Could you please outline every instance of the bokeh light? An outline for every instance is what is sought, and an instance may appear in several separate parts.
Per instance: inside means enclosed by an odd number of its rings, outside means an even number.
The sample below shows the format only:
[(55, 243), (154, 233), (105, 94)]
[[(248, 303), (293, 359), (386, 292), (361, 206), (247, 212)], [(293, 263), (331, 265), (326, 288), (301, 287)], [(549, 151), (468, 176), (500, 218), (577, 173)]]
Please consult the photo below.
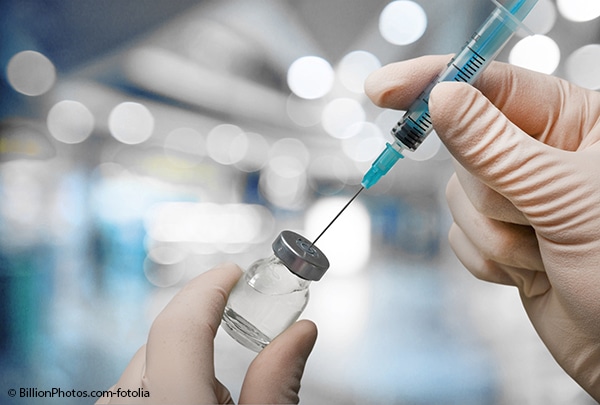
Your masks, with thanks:
[(577, 22), (590, 21), (600, 16), (600, 1), (596, 0), (557, 0), (557, 6), (559, 11), (566, 19)]
[[(353, 274), (363, 269), (370, 256), (370, 248), (371, 222), (369, 213), (361, 201), (357, 200), (347, 208), (344, 216), (340, 217), (318, 242), (318, 247), (326, 253), (331, 265), (329, 272), (345, 276)], [(305, 221), (306, 235), (317, 235), (340, 210), (348, 202), (347, 198), (332, 197), (319, 200), (307, 210)]]
[(394, 45), (407, 45), (416, 42), (424, 33), (427, 27), (427, 15), (421, 6), (412, 1), (404, 0), (390, 2), (383, 10), (380, 15), (379, 22), (379, 30), (383, 38)]
[(47, 127), (52, 136), (59, 141), (68, 144), (76, 144), (82, 142), (89, 137), (94, 127), (94, 118), (92, 114), (86, 106), (79, 102), (71, 100), (64, 100), (55, 104), (50, 110), (47, 117)]
[(9, 61), (6, 70), (7, 79), (15, 91), (30, 96), (37, 96), (45, 93), (52, 88), (56, 80), (56, 70), (53, 64), (47, 57), (40, 53), (35, 51), (27, 50), (15, 54)]
[[(263, 243), (271, 234), (274, 224), (274, 220), (271, 213), (264, 206), (248, 204), (227, 204), (180, 202), (158, 203), (147, 211), (144, 220), (146, 230), (150, 238), (156, 243), (185, 243), (210, 245), (222, 251), (234, 252), (237, 247), (245, 250), (249, 245)], [(153, 260), (158, 261), (154, 255)]]
[(244, 172), (253, 172), (258, 171), (264, 167), (268, 159), (269, 148), (269, 144), (265, 137), (260, 134), (251, 132), (246, 132), (247, 145), (246, 152), (241, 160), (233, 164), (238, 169)]
[(539, 72), (549, 74), (554, 73), (560, 62), (560, 49), (554, 40), (544, 35), (533, 35), (522, 39), (511, 49), (508, 60), (511, 64)]
[(322, 115), (322, 125), (327, 133), (336, 138), (342, 139), (350, 137), (355, 134), (348, 130), (355, 124), (364, 121), (366, 116), (364, 109), (358, 101), (350, 98), (338, 98), (329, 102), (324, 109)]
[(287, 73), (287, 82), (291, 91), (299, 97), (307, 99), (315, 99), (325, 96), (331, 89), (335, 78), (333, 69), (329, 62), (320, 57), (314, 56), (304, 56), (294, 61), (290, 66)]
[[(10, 226), (16, 224), (18, 229), (29, 230), (37, 235), (21, 235), (21, 240), (25, 236), (29, 239), (34, 240), (39, 236), (39, 231), (36, 227), (39, 223), (43, 223), (44, 208), (47, 200), (43, 185), (39, 175), (39, 168), (40, 162), (29, 160), (15, 160), (13, 161), (3, 162), (0, 171), (0, 184), (2, 184), (2, 197), (0, 200), (0, 213), (4, 221), (3, 225), (4, 229), (11, 229)], [(12, 242), (11, 238), (5, 242)]]
[[(370, 304), (373, 302), (373, 290), (367, 280), (362, 278), (362, 274), (357, 274), (358, 277), (336, 277), (338, 269), (337, 265), (328, 271), (324, 279), (320, 281), (320, 290), (311, 290), (311, 302), (304, 314), (307, 319), (311, 319), (318, 325), (328, 325), (328, 330), (319, 337), (319, 345), (332, 357), (315, 359), (316, 362), (325, 362), (338, 358), (343, 358), (350, 353), (354, 353), (355, 347), (361, 347), (364, 343), (364, 331), (368, 328), (373, 317), (373, 310)], [(316, 369), (324, 366), (317, 363)], [(394, 403), (390, 401), (383, 401), (389, 403)], [(326, 251), (328, 256), (330, 251)]]
[(281, 208), (290, 209), (297, 209), (302, 208), (306, 200), (307, 180), (307, 170), (310, 159), (310, 154), (307, 148), (300, 140), (291, 138), (284, 138), (274, 143), (270, 148), (268, 162), (261, 172), (259, 186), (262, 193), (271, 203)]
[(305, 203), (306, 197), (305, 193), (307, 185), (307, 177), (305, 168), (295, 159), (291, 159), (284, 157), (275, 157), (270, 159), (261, 173), (259, 184), (261, 192), (267, 199), (271, 203), (280, 208), (292, 210), (301, 209)]
[(387, 135), (391, 133), (391, 129), (397, 124), (402, 117), (406, 111), (400, 110), (385, 109), (380, 113), (379, 113), (375, 119), (375, 123), (380, 129), (382, 133)]
[(309, 182), (312, 188), (322, 194), (332, 195), (342, 190), (346, 185), (348, 181), (348, 174), (351, 170), (345, 160), (333, 155), (324, 155), (313, 160), (310, 164), (308, 169), (309, 177)]
[(182, 280), (186, 272), (186, 268), (183, 260), (184, 256), (181, 249), (171, 246), (163, 246), (159, 245), (151, 248), (144, 262), (143, 268), (144, 274), (150, 283), (158, 287), (163, 288), (173, 286)]
[(269, 151), (269, 159), (277, 157), (288, 157), (297, 160), (304, 169), (307, 167), (310, 161), (310, 154), (309, 150), (303, 142), (295, 138), (284, 138), (275, 142), (271, 147)]
[(149, 184), (140, 181), (140, 177), (118, 164), (106, 162), (98, 166), (95, 170), (98, 180), (91, 192), (90, 203), (92, 210), (100, 221), (117, 225), (131, 224), (140, 220), (145, 210), (153, 204), (159, 196), (160, 192)]
[(291, 120), (296, 124), (303, 127), (308, 127), (313, 126), (321, 122), (321, 115), (324, 107), (324, 103), (323, 99), (315, 99), (309, 100), (301, 98), (292, 93), (287, 99), (286, 106), (286, 111)]
[(210, 131), (207, 138), (207, 150), (210, 157), (217, 162), (224, 165), (231, 165), (240, 161), (245, 155), (248, 149), (248, 138), (242, 129), (235, 125), (229, 124), (223, 124), (217, 126)]
[[(197, 162), (201, 161), (206, 154), (206, 140), (204, 136), (193, 128), (181, 127), (173, 130), (167, 134), (164, 145), (165, 155), (170, 159), (172, 163), (185, 167), (193, 167)], [(182, 154), (186, 156), (187, 160), (181, 159)]]
[(363, 51), (353, 51), (343, 57), (338, 66), (338, 76), (342, 84), (349, 90), (355, 93), (364, 93), (364, 83), (367, 76), (381, 66), (379, 59), (369, 52)]
[(168, 244), (157, 242), (153, 240), (150, 240), (150, 246), (146, 246), (147, 254), (147, 258), (158, 264), (169, 265), (183, 261), (185, 259), (186, 255), (185, 249), (182, 249), (181, 246), (177, 245)]
[(343, 140), (342, 147), (343, 152), (350, 158), (357, 162), (369, 162), (375, 159), (382, 151), (385, 147), (385, 139), (379, 128), (374, 123), (366, 122), (360, 122), (351, 126), (347, 131), (353, 133), (353, 136)]
[(151, 137), (154, 129), (154, 118), (149, 109), (140, 103), (132, 102), (124, 102), (119, 104), (111, 111), (108, 122), (110, 132), (114, 138), (123, 143), (132, 145), (144, 142)]
[[(555, 25), (557, 17), (557, 12), (554, 3), (550, 0), (538, 0), (538, 2), (524, 20), (523, 23), (533, 34), (547, 34)], [(521, 29), (516, 33), (523, 37), (530, 34), (523, 29)]]
[(567, 59), (565, 65), (566, 73), (568, 80), (582, 87), (594, 90), (600, 90), (600, 44), (591, 44), (582, 47), (574, 51)]

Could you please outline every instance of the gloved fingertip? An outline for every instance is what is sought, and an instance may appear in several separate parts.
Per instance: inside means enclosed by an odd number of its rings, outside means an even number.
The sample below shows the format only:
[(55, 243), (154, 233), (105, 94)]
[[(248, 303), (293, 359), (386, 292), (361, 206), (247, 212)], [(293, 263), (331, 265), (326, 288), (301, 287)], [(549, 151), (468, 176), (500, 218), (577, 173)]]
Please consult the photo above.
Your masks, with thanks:
[(295, 341), (298, 346), (302, 351), (301, 355), (306, 358), (307, 358), (315, 345), (318, 334), (318, 330), (314, 322), (307, 320), (300, 320), (293, 325), (287, 330), (282, 333), (282, 339), (284, 338)]
[(231, 262), (223, 262), (211, 268), (209, 271), (224, 271), (241, 273), (242, 269), (235, 263)]
[(383, 108), (402, 109), (406, 109), (435, 77), (440, 73), (451, 57), (450, 55), (429, 55), (407, 60), (386, 65), (370, 74), (365, 81), (364, 86), (365, 94), (371, 99), (373, 103)]
[(394, 94), (398, 86), (393, 79), (394, 76), (389, 72), (394, 69), (388, 65), (371, 73), (364, 82), (364, 89), (365, 93), (374, 104), (380, 107), (394, 108), (395, 106)]
[(302, 320), (294, 324), (277, 337), (264, 349), (258, 355), (251, 364), (243, 384), (239, 403), (298, 403), (299, 399), (300, 381), (302, 377), (307, 360), (314, 346), (317, 336), (317, 327), (312, 321)]

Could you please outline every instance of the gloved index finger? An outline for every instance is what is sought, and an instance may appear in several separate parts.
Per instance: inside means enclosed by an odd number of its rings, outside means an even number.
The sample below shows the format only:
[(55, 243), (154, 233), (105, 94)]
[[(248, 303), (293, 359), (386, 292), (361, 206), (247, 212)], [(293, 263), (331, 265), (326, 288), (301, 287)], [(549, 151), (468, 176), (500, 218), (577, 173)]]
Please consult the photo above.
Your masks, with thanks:
[(367, 79), (364, 86), (366, 95), (370, 98), (372, 102), (380, 107), (402, 110), (407, 109), (410, 105), (421, 93), (431, 81), (435, 79), (443, 70), (451, 59), (453, 55), (430, 55), (395, 63), (389, 64), (373, 72)]
[[(593, 126), (596, 122), (596, 116), (593, 112), (600, 108), (600, 96), (588, 92), (561, 79), (500, 62), (492, 62), (474, 83), (474, 87), (478, 88), (508, 119), (528, 134), (549, 145), (560, 149), (572, 151), (577, 150), (588, 127)], [(387, 65), (372, 73), (365, 83), (365, 92), (374, 103), (382, 108), (406, 109), (437, 76), (444, 70), (451, 59), (452, 55), (422, 56), (421, 57)], [(573, 136), (563, 136), (566, 132)], [(581, 108), (586, 105), (587, 110)]]
[(235, 264), (226, 264), (208, 271), (189, 282), (171, 301), (158, 316), (151, 327), (146, 348), (146, 366), (144, 376), (144, 381), (155, 398), (162, 393), (169, 393), (169, 402), (193, 403), (208, 392), (214, 392), (214, 338), (220, 323), (229, 293), (243, 272)]

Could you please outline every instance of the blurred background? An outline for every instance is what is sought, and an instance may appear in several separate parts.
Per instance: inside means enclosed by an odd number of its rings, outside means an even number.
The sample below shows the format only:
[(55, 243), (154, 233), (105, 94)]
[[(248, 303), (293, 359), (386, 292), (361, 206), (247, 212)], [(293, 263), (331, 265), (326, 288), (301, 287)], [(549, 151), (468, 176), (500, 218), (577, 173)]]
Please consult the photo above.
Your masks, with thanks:
[[(2, 404), (83, 403), (79, 400), (9, 398), (8, 388), (103, 390), (115, 383), (134, 352), (144, 343), (153, 319), (185, 282), (224, 260), (244, 266), (270, 254), (270, 244), (279, 231), (289, 228), (313, 239), (358, 188), (362, 176), (389, 137), (389, 130), (402, 113), (375, 108), (362, 92), (365, 76), (385, 64), (426, 54), (457, 52), (495, 6), (485, 0), (368, 0), (128, 0), (0, 1), (0, 375)], [(305, 372), (300, 398), (307, 404), (589, 404), (594, 403), (554, 362), (529, 324), (515, 289), (478, 282), (456, 261), (445, 240), (451, 221), (442, 196), (453, 165), (435, 134), (375, 186), (358, 199), (318, 243), (333, 264), (325, 278), (311, 287), (311, 300), (304, 315), (318, 323), (320, 335)], [(596, 0), (540, 0), (527, 24), (536, 36), (515, 35), (498, 59), (567, 79), (586, 88), (600, 90), (600, 2)], [(219, 330), (216, 340), (216, 375), (237, 397), (246, 368), (254, 356)]]

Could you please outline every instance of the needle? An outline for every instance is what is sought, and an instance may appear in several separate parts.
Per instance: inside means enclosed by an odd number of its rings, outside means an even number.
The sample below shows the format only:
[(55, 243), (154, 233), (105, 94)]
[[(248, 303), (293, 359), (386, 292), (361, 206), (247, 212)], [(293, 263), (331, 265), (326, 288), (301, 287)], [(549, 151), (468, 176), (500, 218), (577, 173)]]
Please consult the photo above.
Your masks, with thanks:
[(309, 248), (313, 246), (329, 228), (337, 219), (344, 211), (364, 189), (363, 185), (358, 191), (346, 204), (340, 211), (333, 219), (317, 237), (311, 244)]

